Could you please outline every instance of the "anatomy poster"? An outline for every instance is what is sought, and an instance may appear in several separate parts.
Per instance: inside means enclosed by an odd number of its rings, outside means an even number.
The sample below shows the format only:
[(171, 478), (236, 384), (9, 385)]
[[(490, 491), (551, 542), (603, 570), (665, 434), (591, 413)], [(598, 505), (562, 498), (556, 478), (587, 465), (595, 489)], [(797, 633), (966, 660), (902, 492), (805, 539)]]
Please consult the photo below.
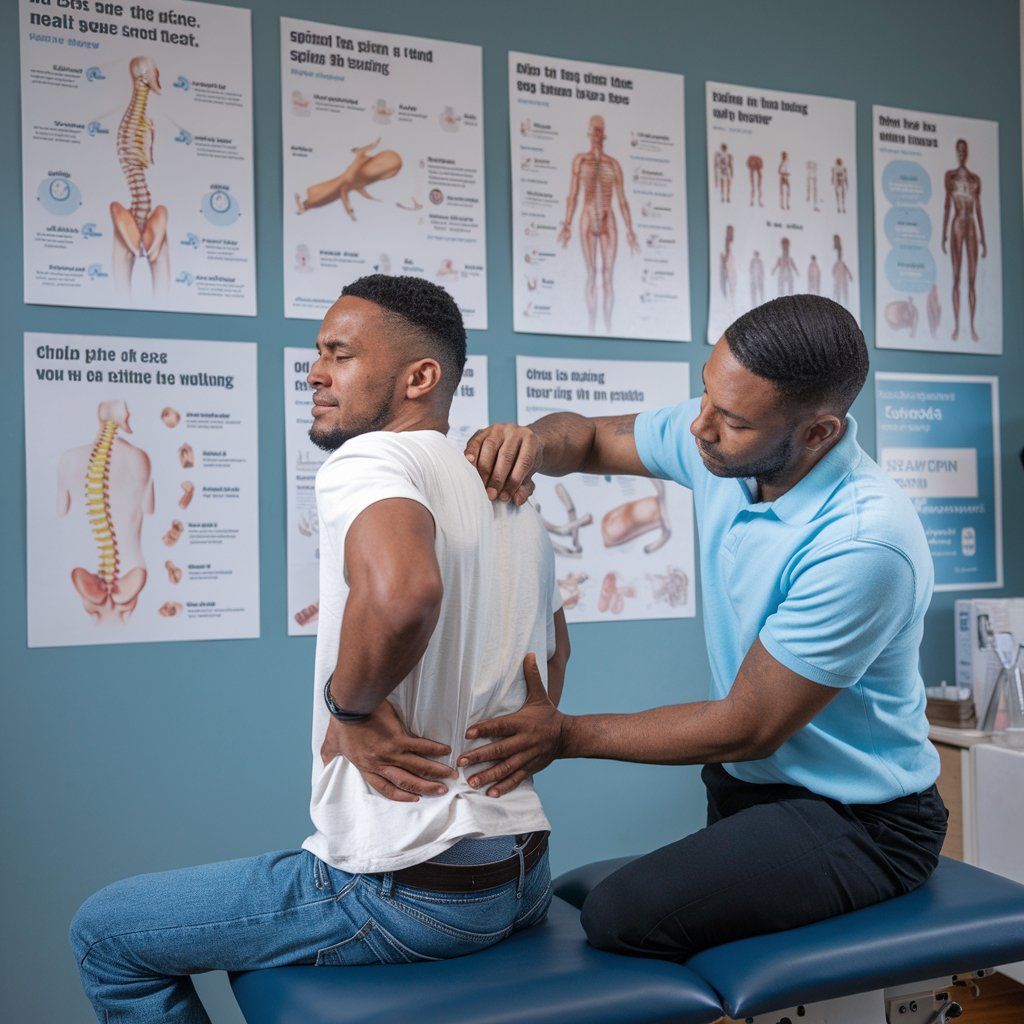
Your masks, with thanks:
[(684, 79), (681, 75), (510, 52), (509, 61), (510, 148), (512, 192), (514, 328), (517, 332), (675, 341), (690, 341), (684, 128)]
[(707, 341), (713, 345), (738, 316), (770, 299), (786, 295), (808, 293), (824, 295), (840, 303), (860, 320), (857, 233), (855, 102), (846, 100), (710, 82), (706, 83), (709, 226), (709, 273), (710, 291)]
[[(558, 582), (568, 622), (614, 621), (691, 617), (695, 616), (694, 534), (691, 492), (672, 482), (638, 477), (575, 474), (559, 478), (536, 476), (534, 500), (555, 549)], [(689, 398), (689, 365), (684, 363), (517, 357), (517, 416), (523, 425), (550, 413), (567, 411), (589, 416), (619, 415), (674, 405)]]
[(445, 287), (458, 303), (468, 329), (487, 328), (482, 62), (481, 47), (281, 18), (284, 285), (286, 317), (320, 320), (346, 283), (373, 272), (422, 276)]
[[(309, 441), (308, 432), (311, 422), (311, 387), (305, 382), (316, 354), (309, 348), (286, 348), (284, 352), (285, 428), (287, 487), (287, 574), (288, 634), (293, 635), (316, 635), (319, 603), (319, 526), (316, 509), (315, 486), (316, 473), (328, 454)], [(487, 356), (470, 355), (451, 407), (449, 436), (463, 447), (472, 434), (488, 423)]]
[(74, 0), (20, 0), (25, 301), (36, 304), (250, 315), (256, 314), (254, 220), (251, 37), (249, 10), (183, 0), (139, 0), (103, 3)]
[(940, 591), (1001, 588), (1003, 584), (998, 378), (991, 376), (957, 376), (876, 372), (876, 426), (879, 465), (910, 495), (923, 523), (935, 566), (935, 590)]
[(258, 637), (259, 631), (258, 473), (255, 344), (26, 333), (24, 354), (27, 521), (28, 641), (29, 647)]
[(998, 123), (991, 121), (875, 106), (873, 112), (876, 272), (876, 346), (888, 348), (997, 355), (1003, 352), (1000, 217), (998, 170)]

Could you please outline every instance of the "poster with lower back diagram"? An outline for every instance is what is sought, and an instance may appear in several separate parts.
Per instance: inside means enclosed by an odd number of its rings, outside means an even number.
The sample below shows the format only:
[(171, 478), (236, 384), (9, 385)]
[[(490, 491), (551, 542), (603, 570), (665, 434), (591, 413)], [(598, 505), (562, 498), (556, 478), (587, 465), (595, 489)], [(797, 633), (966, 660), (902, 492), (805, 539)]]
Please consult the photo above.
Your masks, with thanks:
[(482, 56), (478, 46), (281, 18), (281, 102), (283, 161), (283, 225), (285, 313), (289, 317), (320, 320), (346, 283), (375, 272), (421, 276), (444, 286), (459, 304), (467, 329), (487, 328)]
[(706, 86), (709, 225), (709, 312), (707, 341), (713, 345), (738, 316), (775, 297), (803, 293), (822, 294), (840, 303), (859, 320), (855, 103), (849, 100), (710, 82)]
[[(691, 492), (672, 482), (638, 477), (574, 474), (559, 478), (536, 475), (533, 499), (554, 546), (558, 581), (568, 622), (614, 621), (694, 617), (696, 604), (694, 577), (694, 530)], [(689, 365), (684, 363), (521, 357), (517, 357), (517, 417), (523, 425), (554, 412), (573, 412), (587, 416), (623, 415), (676, 404), (689, 398)]]
[(187, 0), (139, 0), (104, 3), (63, 0), (20, 0), (25, 302), (38, 304), (247, 315), (256, 314), (251, 40), (250, 11)]
[(678, 74), (510, 52), (508, 58), (513, 237), (514, 330), (528, 333), (682, 341), (691, 339), (684, 129), (684, 77)]
[[(306, 381), (316, 354), (311, 348), (288, 347), (284, 351), (284, 391), (287, 505), (287, 585), (288, 631), (289, 636), (316, 635), (319, 605), (319, 524), (316, 507), (315, 484), (316, 473), (328, 454), (310, 441), (312, 389)], [(473, 433), (488, 423), (488, 397), (487, 356), (470, 354), (451, 407), (449, 436), (463, 448)]]
[(873, 108), (876, 271), (876, 346), (885, 348), (995, 355), (1003, 352), (1001, 250), (998, 162), (998, 122), (877, 106)]
[(250, 343), (193, 341), (49, 334), (24, 335), (27, 528), (28, 646), (33, 647), (258, 637), (259, 633), (259, 586), (256, 346)]

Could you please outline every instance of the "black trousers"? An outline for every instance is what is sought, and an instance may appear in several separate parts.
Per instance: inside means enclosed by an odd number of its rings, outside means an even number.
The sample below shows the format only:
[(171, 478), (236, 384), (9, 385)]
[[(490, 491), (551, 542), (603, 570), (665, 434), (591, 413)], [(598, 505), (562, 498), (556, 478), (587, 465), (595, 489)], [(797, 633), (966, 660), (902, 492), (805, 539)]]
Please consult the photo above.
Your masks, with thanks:
[(874, 904), (918, 888), (933, 872), (945, 836), (948, 814), (936, 787), (880, 805), (844, 805), (796, 786), (748, 783), (734, 779), (719, 765), (706, 765), (701, 774), (708, 791), (708, 827), (630, 863), (601, 882), (584, 901), (582, 920), (590, 943), (599, 948), (622, 953), (682, 961), (701, 950), (738, 939), (794, 928)]

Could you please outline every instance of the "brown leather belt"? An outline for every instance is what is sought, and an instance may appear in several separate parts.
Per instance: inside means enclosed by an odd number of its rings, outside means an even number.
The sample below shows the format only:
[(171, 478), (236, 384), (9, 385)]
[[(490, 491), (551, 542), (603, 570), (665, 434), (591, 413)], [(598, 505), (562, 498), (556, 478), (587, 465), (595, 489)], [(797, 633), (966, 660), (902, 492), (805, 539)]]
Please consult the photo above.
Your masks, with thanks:
[[(428, 862), (402, 869), (393, 873), (393, 883), (427, 890), (443, 892), (472, 892), (497, 887), (518, 879), (520, 874), (520, 856), (514, 855), (503, 860), (484, 865), (457, 865), (432, 863)], [(524, 874), (531, 869), (547, 849), (549, 833), (545, 830), (515, 837), (521, 848)]]

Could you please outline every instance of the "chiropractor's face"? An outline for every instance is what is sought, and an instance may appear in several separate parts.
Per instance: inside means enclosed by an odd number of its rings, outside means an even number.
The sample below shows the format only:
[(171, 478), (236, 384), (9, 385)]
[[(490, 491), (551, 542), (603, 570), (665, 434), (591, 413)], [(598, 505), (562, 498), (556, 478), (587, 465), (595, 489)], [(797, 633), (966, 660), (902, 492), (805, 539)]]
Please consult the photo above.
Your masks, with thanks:
[(703, 461), (710, 472), (721, 477), (752, 477), (766, 481), (776, 478), (791, 466), (795, 456), (797, 426), (795, 418), (787, 414), (777, 389), (771, 382), (749, 371), (732, 354), (723, 336), (716, 344), (703, 371), (704, 388), (700, 412), (690, 427)]
[(313, 422), (309, 431), (309, 438), (322, 449), (333, 451), (352, 438), (372, 431), (384, 429), (393, 419), (392, 411), (400, 401), (398, 380), (406, 361), (401, 344), (396, 342), (380, 307), (364, 299), (347, 296), (336, 301), (323, 320), (317, 339), (318, 356), (306, 378), (313, 391)]

